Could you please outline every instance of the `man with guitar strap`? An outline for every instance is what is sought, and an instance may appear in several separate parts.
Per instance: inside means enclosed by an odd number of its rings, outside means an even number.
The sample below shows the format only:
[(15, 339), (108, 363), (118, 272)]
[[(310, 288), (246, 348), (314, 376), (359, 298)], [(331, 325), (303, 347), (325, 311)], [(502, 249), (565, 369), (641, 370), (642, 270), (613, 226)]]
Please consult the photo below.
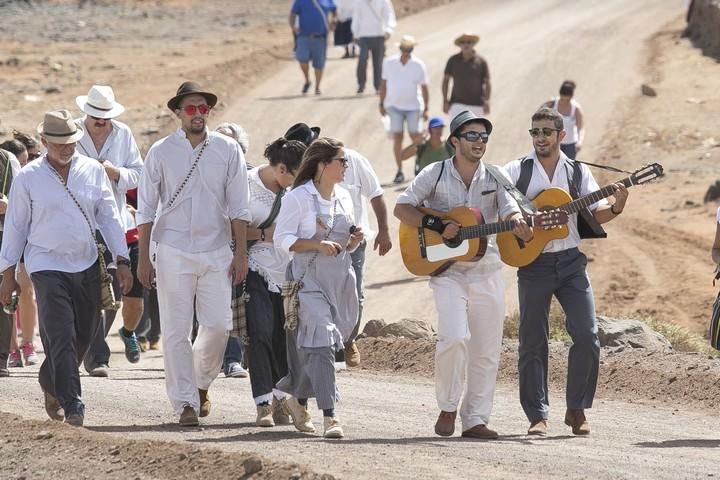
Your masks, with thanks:
[[(615, 202), (610, 206), (606, 200), (599, 200), (579, 214), (570, 216), (567, 238), (550, 241), (538, 258), (518, 270), (520, 318), (519, 327), (519, 363), (520, 402), (530, 423), (528, 435), (546, 435), (549, 406), (547, 381), (548, 375), (548, 328), (550, 301), (553, 295), (558, 300), (566, 316), (566, 325), (573, 342), (569, 352), (566, 398), (567, 407), (565, 422), (576, 435), (588, 435), (591, 429), (583, 411), (592, 406), (598, 376), (600, 347), (598, 339), (593, 293), (586, 271), (587, 258), (579, 250), (580, 239), (588, 237), (579, 225), (585, 221), (595, 237), (604, 236), (600, 224), (606, 223), (622, 213), (629, 193), (623, 183), (613, 184)], [(529, 131), (533, 141), (534, 151), (524, 159), (516, 160), (506, 165), (506, 171), (518, 188), (530, 198), (534, 198), (547, 188), (558, 187), (571, 192), (574, 197), (583, 196), (598, 190), (598, 186), (587, 166), (571, 161), (560, 149), (560, 143), (564, 136), (562, 117), (550, 108), (544, 106), (532, 116), (532, 127)], [(523, 179), (522, 170), (532, 164), (532, 174), (528, 180)]]
[[(459, 404), (464, 438), (497, 439), (497, 433), (487, 427), (491, 413), (501, 346), (503, 320), (505, 315), (504, 286), (499, 256), (494, 237), (490, 235), (485, 255), (478, 262), (459, 261), (430, 279), (438, 315), (438, 339), (435, 360), (436, 398), (441, 411), (435, 426), (435, 432), (442, 436), (450, 436), (454, 433), (457, 410)], [(532, 238), (532, 230), (523, 220), (519, 206), (506, 189), (502, 188), (481, 161), (492, 129), (491, 121), (464, 110), (452, 120), (449, 141), (457, 154), (441, 162), (436, 162), (421, 170), (412, 183), (398, 198), (394, 213), (404, 224), (440, 233), (447, 240), (454, 240), (461, 228), (457, 222), (423, 213), (419, 208), (424, 206), (444, 213), (456, 207), (474, 207), (487, 222), (497, 221), (498, 217), (518, 222), (512, 232), (525, 242)]]

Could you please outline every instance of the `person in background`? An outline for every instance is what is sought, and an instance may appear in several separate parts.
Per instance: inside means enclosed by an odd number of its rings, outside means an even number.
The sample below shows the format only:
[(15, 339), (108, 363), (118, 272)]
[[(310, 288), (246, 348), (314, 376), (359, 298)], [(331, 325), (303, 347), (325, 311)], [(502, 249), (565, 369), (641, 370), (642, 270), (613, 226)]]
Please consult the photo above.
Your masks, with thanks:
[(344, 47), (345, 52), (342, 58), (354, 58), (356, 55), (356, 45), (353, 40), (353, 36), (351, 28), (353, 11), (353, 6), (356, 0), (335, 0), (337, 7), (337, 23), (334, 35), (334, 45), (337, 47)]
[(25, 145), (28, 152), (28, 162), (39, 158), (42, 152), (42, 145), (37, 139), (30, 135), (17, 130), (13, 130), (13, 139), (17, 140)]
[(388, 58), (383, 62), (379, 109), (381, 116), (389, 115), (390, 119), (390, 130), (393, 136), (393, 151), (397, 169), (393, 183), (398, 184), (404, 182), (405, 178), (402, 169), (402, 160), (401, 156), (403, 137), (406, 123), (409, 134), (414, 141), (421, 136), (420, 129), (420, 116), (427, 122), (428, 118), (429, 92), (428, 87), (429, 80), (424, 62), (412, 54), (417, 43), (412, 36), (404, 35), (398, 45), (401, 53)]
[(415, 163), (415, 176), (424, 168), (432, 163), (450, 158), (454, 152), (453, 147), (443, 139), (443, 132), (445, 125), (444, 120), (440, 117), (431, 117), (428, 123), (428, 138), (425, 135), (416, 137), (412, 144), (402, 150), (401, 157), (403, 161), (414, 156), (416, 160)]
[[(462, 50), (448, 59), (445, 69), (442, 85), (443, 111), (453, 118), (462, 111), (468, 110), (479, 116), (490, 115), (490, 103), (491, 87), (489, 70), (487, 62), (476, 52), (475, 47), (479, 40), (479, 36), (471, 33), (464, 33), (455, 39), (455, 44)], [(452, 79), (452, 89), (449, 99), (448, 94), (449, 84)]]
[(297, 325), (287, 330), (288, 373), (275, 387), (292, 395), (285, 404), (296, 428), (304, 432), (315, 432), (306, 401), (313, 396), (323, 414), (324, 438), (341, 438), (345, 435), (335, 410), (338, 394), (334, 361), (336, 352), (344, 347), (344, 339), (348, 338), (356, 324), (358, 316), (358, 302), (355, 276), (350, 255), (363, 239), (362, 229), (354, 225), (352, 200), (348, 192), (337, 184), (343, 181), (347, 162), (342, 142), (321, 136), (309, 146), (293, 183), (293, 188), (283, 199), (273, 238), (276, 248), (293, 255), (286, 278), (301, 282)]
[(315, 95), (321, 95), (320, 85), (326, 62), (327, 48), (327, 35), (335, 29), (337, 8), (334, 0), (294, 0), (289, 17), (289, 24), (291, 29), (296, 37), (296, 48), (295, 52), (296, 58), (300, 64), (305, 81), (301, 93), (306, 94), (311, 86), (309, 75), (309, 65), (312, 60), (315, 76)]
[(358, 44), (360, 49), (356, 73), (358, 86), (357, 93), (362, 94), (365, 88), (367, 73), (367, 62), (370, 55), (372, 55), (373, 71), (373, 84), (375, 91), (379, 91), (382, 79), (382, 70), (385, 53), (385, 44), (392, 34), (397, 24), (394, 9), (391, 0), (356, 0), (353, 11), (351, 28), (354, 39)]
[(583, 110), (578, 102), (573, 99), (576, 86), (575, 82), (570, 80), (565, 80), (562, 84), (559, 90), (559, 96), (552, 99), (544, 103), (543, 106), (550, 107), (561, 115), (563, 122), (563, 128), (566, 133), (560, 145), (561, 151), (569, 158), (574, 160), (582, 148), (585, 135), (584, 120)]
[[(235, 378), (248, 378), (248, 371), (243, 367), (245, 351), (244, 351), (242, 339), (236, 336), (230, 335), (228, 338), (223, 361), (223, 372), (226, 377)], [(220, 133), (234, 139), (240, 146), (243, 154), (247, 156), (249, 147), (249, 136), (245, 130), (238, 124), (229, 122), (225, 122), (218, 125), (215, 130)], [(248, 168), (252, 168), (251, 164), (247, 164)]]
[[(22, 338), (22, 343), (18, 346), (16, 322), (12, 322), (12, 333), (8, 366), (13, 367), (31, 366), (40, 362), (34, 347), (34, 334), (37, 323), (37, 313), (32, 283), (24, 267), (24, 259), (22, 258), (18, 266), (17, 279), (21, 289), (19, 296), (18, 308), (16, 315), (19, 315)], [(30, 156), (26, 145), (17, 139), (11, 139), (0, 144), (0, 149), (13, 153), (21, 167), (27, 164)]]

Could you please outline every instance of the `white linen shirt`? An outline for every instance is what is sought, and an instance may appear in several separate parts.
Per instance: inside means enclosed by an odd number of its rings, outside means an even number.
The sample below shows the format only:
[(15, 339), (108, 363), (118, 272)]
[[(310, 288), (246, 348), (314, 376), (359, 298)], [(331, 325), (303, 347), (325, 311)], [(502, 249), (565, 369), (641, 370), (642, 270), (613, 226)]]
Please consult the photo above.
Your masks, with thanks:
[(369, 221), (367, 203), (366, 199), (370, 200), (384, 194), (379, 180), (368, 159), (356, 151), (348, 148), (344, 148), (345, 153), (345, 157), (348, 161), (348, 166), (345, 172), (344, 180), (340, 185), (350, 193), (352, 199), (354, 210), (354, 219), (363, 230), (365, 240), (370, 244), (377, 233), (371, 228)]
[(337, 20), (340, 22), (345, 22), (351, 20), (354, 8), (355, 0), (335, 0)]
[(407, 63), (403, 65), (398, 54), (384, 60), (382, 70), (382, 79), (386, 81), (386, 95), (384, 101), (384, 108), (393, 107), (400, 110), (407, 111), (423, 110), (424, 106), (420, 85), (428, 85), (429, 81), (427, 71), (424, 62), (412, 54)]
[[(443, 212), (447, 212), (456, 207), (466, 207), (479, 209), (486, 224), (496, 222), (521, 211), (516, 202), (496, 181), (487, 171), (483, 162), (479, 164), (468, 190), (454, 164), (454, 156), (443, 161), (430, 164), (419, 173), (405, 191), (398, 196), (397, 204), (410, 204), (415, 207), (424, 207)], [(496, 243), (495, 235), (487, 236), (487, 249), (483, 258), (477, 262), (455, 262), (448, 271), (460, 269), (491, 271), (501, 268), (500, 258)], [(442, 177), (438, 181), (442, 169)]]
[[(119, 169), (119, 178), (117, 182), (110, 181), (116, 202), (118, 210), (123, 220), (126, 231), (133, 229), (136, 225), (133, 217), (126, 207), (126, 195), (127, 191), (137, 187), (143, 167), (142, 157), (129, 127), (125, 124), (116, 120), (111, 120), (112, 130), (99, 152), (97, 151), (90, 135), (86, 133), (76, 144), (81, 154), (97, 160), (107, 161)], [(81, 129), (86, 130), (85, 122), (87, 117), (76, 120)]]
[(351, 28), (354, 38), (371, 37), (382, 37), (386, 34), (392, 34), (397, 24), (396, 18), (393, 6), (390, 0), (355, 0), (354, 8), (352, 14), (352, 19)]
[(152, 240), (189, 253), (199, 253), (215, 250), (231, 243), (230, 220), (236, 219), (250, 221), (247, 171), (244, 157), (239, 144), (231, 138), (216, 132), (206, 131), (208, 144), (198, 162), (197, 167), (174, 203), (169, 209), (165, 207), (187, 175), (193, 163), (203, 147), (204, 141), (193, 149), (183, 130), (179, 128), (176, 132), (156, 142), (148, 151), (138, 190), (138, 208), (136, 219), (138, 225), (153, 223)]
[[(543, 191), (552, 187), (558, 187), (570, 193), (569, 185), (573, 172), (573, 167), (568, 162), (568, 158), (564, 153), (560, 152), (560, 158), (556, 167), (552, 181), (548, 177), (547, 173), (538, 160), (535, 151), (523, 158), (533, 158), (533, 170), (526, 194), (527, 198), (532, 200)], [(577, 213), (571, 215), (568, 223), (569, 235), (563, 239), (550, 241), (542, 252), (556, 252), (578, 247), (580, 243), (580, 238), (577, 227)], [(587, 165), (580, 164), (582, 175), (579, 196), (584, 196), (600, 189)], [(520, 177), (522, 158), (506, 164), (504, 169), (515, 185)], [(608, 204), (607, 200), (603, 199), (588, 207), (592, 213), (598, 206)]]
[(26, 270), (30, 273), (46, 270), (74, 273), (84, 271), (95, 263), (98, 257), (94, 234), (96, 228), (100, 231), (113, 255), (129, 258), (124, 229), (107, 176), (101, 164), (94, 159), (75, 153), (72, 159), (67, 184), (92, 224), (92, 233), (85, 218), (47, 161), (47, 154), (26, 165), (14, 179), (9, 198), (2, 247), (0, 251), (0, 272), (18, 263), (24, 250)]
[[(249, 269), (261, 275), (268, 284), (269, 291), (279, 293), (282, 284), (285, 280), (287, 266), (290, 260), (290, 256), (281, 250), (275, 248), (271, 239), (266, 237), (266, 241), (258, 241), (248, 250), (249, 262)], [(253, 168), (248, 172), (250, 199), (251, 228), (258, 228), (269, 216), (277, 194), (268, 189), (264, 184), (259, 176), (259, 168)]]
[[(331, 200), (324, 199), (317, 190), (312, 180), (292, 190), (283, 197), (280, 211), (276, 221), (276, 225), (273, 240), (276, 247), (289, 254), (291, 253), (290, 249), (299, 239), (312, 239), (316, 233), (317, 225), (317, 214), (323, 214), (332, 215), (335, 201), (338, 201), (336, 214), (343, 212), (349, 214), (354, 220), (352, 199), (348, 191), (339, 185), (335, 186)], [(321, 211), (317, 212), (313, 198), (314, 194), (317, 198)]]

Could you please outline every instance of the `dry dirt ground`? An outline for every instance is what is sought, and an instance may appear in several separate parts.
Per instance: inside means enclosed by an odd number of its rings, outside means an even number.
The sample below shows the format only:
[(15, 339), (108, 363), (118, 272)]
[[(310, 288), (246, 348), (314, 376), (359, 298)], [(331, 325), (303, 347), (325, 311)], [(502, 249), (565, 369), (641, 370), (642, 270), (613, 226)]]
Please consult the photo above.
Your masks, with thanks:
[[(697, 355), (650, 355), (640, 352), (604, 356), (598, 402), (590, 417), (595, 432), (590, 439), (571, 439), (561, 421), (564, 345), (554, 345), (551, 357), (554, 407), (551, 438), (541, 441), (527, 439), (515, 391), (515, 344), (506, 344), (493, 424), (504, 435), (499, 442), (481, 445), (456, 439), (445, 441), (432, 436), (435, 407), (430, 378), (431, 342), (362, 340), (367, 369), (396, 370), (399, 376), (355, 371), (340, 376), (344, 400), (338, 412), (348, 423), (348, 438), (339, 444), (296, 434), (291, 428), (255, 429), (248, 382), (221, 378), (213, 388), (217, 407), (204, 428), (184, 431), (175, 428), (164, 395), (161, 358), (154, 353), (132, 368), (118, 355), (109, 381), (83, 377), (90, 430), (114, 435), (85, 434), (56, 425), (20, 422), (4, 414), (0, 453), (0, 478), (187, 478), (243, 476), (244, 451), (261, 452), (272, 464), (262, 474), (285, 479), (324, 471), (345, 478), (460, 478), (481, 475), (488, 478), (512, 478), (531, 474), (538, 478), (702, 478), (715, 474), (710, 450), (719, 445), (708, 409), (716, 409), (717, 362)], [(584, 243), (600, 312), (651, 316), (702, 331), (713, 295), (709, 250), (713, 234), (715, 205), (702, 205), (705, 188), (718, 177), (718, 63), (701, 55), (680, 37), (682, 4), (660, 0), (590, 2), (457, 0), (454, 4), (402, 19), (397, 33), (413, 33), (421, 40), (417, 52), (431, 71), (431, 111), (440, 112), (439, 86), (445, 59), (454, 52), (451, 40), (459, 30), (478, 30), (483, 36), (480, 49), (490, 63), (494, 84), (492, 119), (497, 127), (488, 150), (488, 162), (502, 164), (530, 150), (526, 129), (530, 113), (568, 77), (578, 81), (577, 96), (588, 116), (588, 138), (581, 158), (613, 164), (631, 170), (650, 161), (663, 163), (668, 174), (662, 181), (632, 191), (627, 211), (608, 227), (609, 240)], [(308, 121), (366, 154), (385, 182), (394, 176), (389, 143), (381, 131), (374, 95), (354, 96), (354, 62), (340, 61), (338, 51), (331, 54), (322, 98), (298, 96), (301, 79), (290, 53), (284, 22), (286, 2), (270, 0), (260, 13), (259, 2), (213, 2), (191, 13), (179, 5), (193, 2), (127, 2), (99, 2), (80, 11), (60, 1), (51, 15), (16, 16), (22, 28), (0, 34), (0, 87), (4, 93), (1, 129), (32, 129), (48, 107), (69, 106), (95, 82), (109, 81), (128, 110), (124, 117), (144, 145), (174, 126), (163, 105), (181, 79), (196, 78), (217, 90), (223, 101), (217, 117), (241, 122), (252, 133), (251, 161), (259, 161), (261, 147), (296, 121)], [(395, 249), (384, 259), (368, 255), (366, 319), (410, 317), (437, 322), (425, 280), (409, 277)], [(0, 410), (32, 419), (43, 419), (34, 367), (0, 382)], [(641, 97), (640, 84), (651, 84), (659, 96)], [(392, 206), (398, 189), (389, 185), (386, 201)], [(54, 438), (34, 440), (40, 431), (50, 431)], [(149, 446), (148, 439), (181, 442)], [(286, 461), (303, 463), (311, 468), (288, 466)], [(225, 454), (195, 447), (219, 447)], [(213, 471), (216, 461), (230, 470)], [(508, 305), (513, 308), (513, 289), (509, 288)], [(512, 287), (513, 272), (508, 269), (508, 287)], [(618, 178), (597, 174), (605, 182)]]

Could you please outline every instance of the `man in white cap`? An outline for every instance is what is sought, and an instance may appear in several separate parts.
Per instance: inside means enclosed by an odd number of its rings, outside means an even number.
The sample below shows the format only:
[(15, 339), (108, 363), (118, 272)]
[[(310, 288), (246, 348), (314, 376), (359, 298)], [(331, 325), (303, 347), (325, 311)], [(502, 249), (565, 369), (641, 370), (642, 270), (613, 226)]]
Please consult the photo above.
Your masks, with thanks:
[(38, 130), (47, 152), (37, 160), (26, 165), (14, 179), (4, 226), (4, 236), (0, 256), (0, 270), (3, 275), (0, 287), (0, 302), (7, 305), (18, 288), (15, 276), (15, 267), (24, 251), (25, 265), (35, 288), (41, 337), (46, 357), (39, 371), (39, 381), (44, 394), (46, 411), (51, 418), (79, 426), (83, 425), (85, 409), (82, 399), (78, 366), (99, 326), (101, 277), (95, 231), (101, 232), (118, 265), (117, 278), (124, 293), (133, 285), (124, 229), (104, 167), (96, 161), (76, 152), (75, 145), (85, 132), (76, 125), (67, 109), (47, 113)]
[[(490, 105), (491, 85), (488, 65), (484, 58), (477, 54), (475, 47), (479, 40), (479, 36), (472, 33), (463, 33), (455, 39), (454, 44), (462, 50), (449, 58), (446, 65), (442, 84), (443, 110), (452, 119), (461, 112), (467, 110), (478, 116), (488, 115), (490, 111)], [(450, 96), (448, 98), (449, 85), (452, 79), (452, 88)]]
[[(86, 115), (77, 121), (86, 134), (77, 143), (77, 147), (81, 153), (100, 162), (110, 180), (118, 211), (124, 223), (134, 281), (131, 289), (123, 296), (122, 313), (124, 326), (120, 328), (119, 335), (124, 344), (126, 359), (132, 363), (137, 363), (140, 358), (140, 351), (135, 332), (142, 315), (143, 305), (143, 286), (137, 279), (138, 233), (133, 214), (127, 207), (126, 192), (137, 187), (143, 164), (139, 150), (129, 127), (115, 118), (124, 112), (125, 108), (115, 100), (114, 92), (110, 86), (93, 85), (87, 95), (77, 96), (76, 101), (78, 106)], [(114, 321), (116, 311), (107, 309), (102, 317), (103, 327), (99, 330), (83, 362), (86, 369), (91, 376), (108, 377), (110, 351), (105, 339)]]
[[(232, 327), (232, 314), (230, 305), (232, 280), (239, 285), (245, 278), (248, 270), (247, 245), (247, 223), (250, 219), (247, 169), (240, 144), (231, 138), (207, 129), (207, 120), (211, 110), (217, 104), (217, 96), (202, 89), (195, 82), (184, 82), (166, 105), (180, 120), (181, 126), (176, 132), (156, 142), (148, 152), (138, 191), (137, 221), (140, 234), (138, 277), (148, 289), (156, 276), (163, 347), (167, 394), (182, 426), (198, 425), (198, 415), (207, 416), (210, 411), (209, 387), (220, 371), (228, 335)], [(190, 341), (194, 310), (199, 326), (194, 345)], [(151, 234), (158, 247), (153, 268), (149, 249)], [(236, 244), (234, 255), (229, 246), (233, 237)]]
[[(485, 255), (477, 262), (456, 262), (441, 274), (431, 277), (430, 282), (438, 314), (438, 339), (435, 358), (435, 383), (437, 403), (441, 411), (435, 425), (436, 435), (453, 436), (459, 406), (463, 437), (481, 439), (497, 439), (497, 432), (488, 428), (492, 408), (501, 348), (504, 313), (504, 283), (500, 258), (493, 236), (488, 238)], [(451, 121), (449, 142), (454, 147), (455, 154), (443, 161), (430, 164), (417, 175), (410, 186), (399, 197), (393, 214), (405, 224), (434, 231), (447, 240), (458, 236), (460, 225), (454, 221), (423, 213), (419, 208), (424, 206), (433, 210), (446, 212), (458, 207), (471, 207), (479, 210), (486, 223), (496, 222), (499, 218), (516, 221), (513, 233), (526, 242), (532, 238), (532, 230), (524, 221), (517, 203), (488, 170), (482, 160), (493, 128), (490, 121), (465, 110)]]
[(412, 54), (413, 50), (417, 43), (412, 36), (404, 35), (399, 44), (400, 54), (388, 58), (383, 62), (379, 109), (382, 116), (388, 115), (390, 119), (390, 130), (393, 136), (393, 149), (397, 172), (393, 182), (397, 184), (404, 182), (405, 178), (402, 169), (402, 146), (405, 123), (409, 134), (414, 141), (422, 135), (420, 131), (420, 115), (426, 122), (428, 118), (429, 93), (428, 86), (429, 80), (424, 62)]

